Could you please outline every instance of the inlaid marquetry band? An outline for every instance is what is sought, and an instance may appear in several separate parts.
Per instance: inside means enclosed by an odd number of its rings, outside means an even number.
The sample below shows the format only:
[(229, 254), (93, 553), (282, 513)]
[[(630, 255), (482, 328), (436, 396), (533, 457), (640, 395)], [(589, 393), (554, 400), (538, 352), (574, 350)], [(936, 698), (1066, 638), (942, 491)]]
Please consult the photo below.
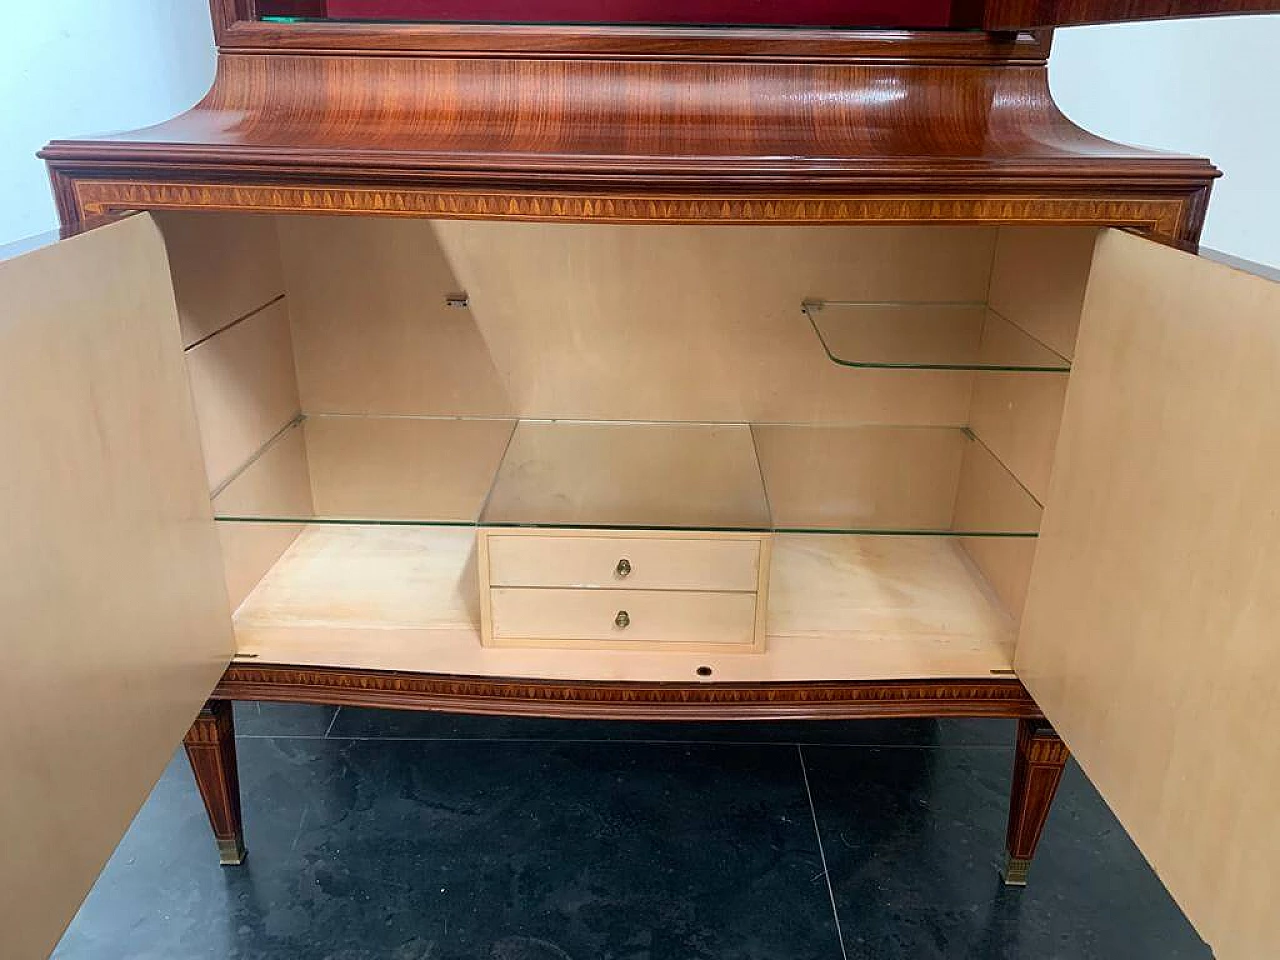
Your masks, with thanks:
[(661, 683), (535, 680), (401, 673), (352, 669), (232, 663), (212, 696), (223, 699), (262, 700), (508, 715), (629, 719), (736, 719), (908, 717), (955, 716), (1037, 718), (1042, 714), (1020, 682), (1008, 678), (944, 681), (787, 682), (743, 684), (723, 683)]
[(82, 215), (98, 215), (126, 209), (199, 209), (262, 212), (312, 212), (436, 218), (629, 223), (934, 224), (957, 223), (1016, 224), (1093, 224), (1136, 227), (1159, 239), (1176, 238), (1186, 207), (1180, 198), (1109, 198), (966, 196), (769, 197), (595, 196), (572, 194), (480, 192), (402, 188), (277, 185), (205, 184), (88, 179), (73, 181), (76, 199)]

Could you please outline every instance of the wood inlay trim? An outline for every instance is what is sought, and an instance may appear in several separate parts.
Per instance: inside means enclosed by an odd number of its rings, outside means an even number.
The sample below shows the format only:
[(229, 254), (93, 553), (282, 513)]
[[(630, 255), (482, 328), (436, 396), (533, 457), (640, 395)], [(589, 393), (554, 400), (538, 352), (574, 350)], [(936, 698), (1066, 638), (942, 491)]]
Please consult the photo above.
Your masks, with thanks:
[(1186, 206), (1182, 200), (1166, 198), (1103, 199), (1035, 196), (718, 197), (654, 196), (590, 196), (577, 194), (505, 193), (391, 188), (159, 182), (76, 179), (74, 189), (80, 209), (89, 216), (125, 209), (211, 209), (256, 212), (300, 212), (471, 219), (630, 223), (863, 223), (924, 224), (939, 223), (1100, 224), (1135, 227), (1158, 238), (1175, 237)]
[(590, 681), (552, 681), (416, 674), (336, 668), (231, 663), (215, 691), (216, 698), (311, 703), (484, 714), (607, 719), (818, 719), (949, 716), (1035, 718), (1041, 713), (1018, 680), (1005, 678), (946, 681), (876, 681), (837, 683), (720, 684), (712, 683), (675, 684)]

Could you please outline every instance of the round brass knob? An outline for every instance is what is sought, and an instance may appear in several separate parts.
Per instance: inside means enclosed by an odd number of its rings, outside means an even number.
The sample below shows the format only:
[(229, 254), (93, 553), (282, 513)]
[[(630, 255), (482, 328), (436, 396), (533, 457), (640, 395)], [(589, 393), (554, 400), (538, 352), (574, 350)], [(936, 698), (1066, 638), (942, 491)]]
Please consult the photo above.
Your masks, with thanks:
[(627, 558), (623, 558), (618, 561), (615, 570), (616, 577), (625, 578), (632, 572), (632, 567), (630, 562)]
[(630, 618), (628, 612), (624, 610), (620, 610), (617, 614), (614, 621), (616, 628), (624, 629), (630, 625)]

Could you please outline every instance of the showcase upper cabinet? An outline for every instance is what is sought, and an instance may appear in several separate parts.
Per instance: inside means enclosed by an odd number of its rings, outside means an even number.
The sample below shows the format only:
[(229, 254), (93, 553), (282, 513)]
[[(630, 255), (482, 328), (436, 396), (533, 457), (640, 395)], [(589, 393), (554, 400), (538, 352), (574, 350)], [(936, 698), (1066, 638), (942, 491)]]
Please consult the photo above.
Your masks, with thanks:
[(271, 21), (362, 22), (537, 24), (541, 23), (789, 26), (888, 28), (903, 27), (931, 29), (980, 27), (987, 30), (1006, 31), (1081, 24), (1273, 11), (1277, 0), (979, 0), (896, 0), (848, 0), (835, 4), (818, 0), (799, 0), (788, 4), (770, 5), (741, 0), (644, 0), (621, 3), (603, 3), (586, 0), (537, 0), (517, 3), (510, 0), (302, 0), (226, 0), (232, 3), (251, 3), (253, 16)]
[(1154, 19), (1274, 12), (1280, 9), (1275, 0), (984, 0), (982, 12), (982, 27), (988, 30), (1020, 30), (1083, 24), (1097, 24)]
[[(1120, 232), (1106, 231), (1096, 245), (1024, 619), (1013, 662), (1017, 671), (1201, 932), (1224, 960), (1272, 955), (1280, 945), (1280, 924), (1265, 882), (1280, 847), (1273, 802), (1280, 762), (1274, 743), (1280, 646), (1272, 641), (1280, 607), (1280, 535), (1274, 477), (1280, 462), (1280, 285)], [(3, 817), (14, 829), (0, 873), (6, 956), (37, 956), (51, 947), (231, 656), (235, 645), (163, 244), (151, 215), (141, 214), (0, 264), (0, 294), (7, 306), (0, 344), (5, 415), (0, 422), (8, 466), (4, 481), (3, 600), (14, 663), (0, 698), (5, 727)], [(571, 562), (546, 571), (522, 541), (503, 546), (493, 571), (494, 583), (592, 585), (594, 554), (613, 565), (607, 539), (566, 546), (549, 539)], [(584, 679), (603, 676), (606, 652), (575, 661), (573, 651), (482, 650), (475, 629), (465, 642), (473, 665), (488, 657), (511, 679), (578, 667)], [(713, 589), (743, 592), (747, 627), (759, 558), (728, 538), (714, 555)], [(645, 581), (652, 550), (639, 543), (626, 570), (640, 588), (707, 588), (696, 559), (705, 543), (682, 548), (678, 580)], [(394, 643), (291, 651), (305, 662), (397, 666)], [(455, 656), (434, 642), (412, 653), (414, 669)], [(751, 663), (760, 653), (731, 653), (714, 662)], [(460, 550), (474, 549), (474, 532), (457, 540)], [(288, 570), (270, 574), (287, 587)]]

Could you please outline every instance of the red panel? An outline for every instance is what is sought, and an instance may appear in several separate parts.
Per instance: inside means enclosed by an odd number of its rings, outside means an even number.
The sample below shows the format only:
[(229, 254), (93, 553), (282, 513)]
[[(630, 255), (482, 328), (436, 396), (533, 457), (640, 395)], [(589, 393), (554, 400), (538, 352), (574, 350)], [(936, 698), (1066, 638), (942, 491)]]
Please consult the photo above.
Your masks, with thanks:
[[(936, 28), (949, 26), (952, 0), (327, 0), (327, 15), (333, 19), (444, 22), (631, 24), (740, 24), (745, 25)], [(257, 0), (258, 15), (290, 15), (297, 6), (296, 0)]]

